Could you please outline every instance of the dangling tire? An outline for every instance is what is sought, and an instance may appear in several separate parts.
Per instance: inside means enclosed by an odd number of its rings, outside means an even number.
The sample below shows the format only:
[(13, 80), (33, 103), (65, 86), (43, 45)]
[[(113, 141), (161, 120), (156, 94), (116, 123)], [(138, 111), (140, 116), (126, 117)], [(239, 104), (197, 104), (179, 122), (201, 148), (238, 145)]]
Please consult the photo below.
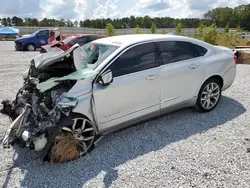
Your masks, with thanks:
[(207, 80), (202, 86), (199, 92), (197, 100), (195, 107), (196, 110), (200, 112), (209, 112), (213, 110), (218, 104), (221, 97), (221, 90), (222, 86), (221, 82), (217, 79), (212, 78), (212, 79)]
[(96, 136), (96, 131), (92, 123), (85, 117), (77, 114), (78, 115), (73, 115), (73, 124), (67, 127), (62, 127), (62, 128), (59, 135), (55, 138), (55, 141), (51, 149), (50, 154), (50, 161), (53, 162), (66, 162), (77, 159), (78, 158), (84, 155), (85, 155), (94, 149), (94, 143)]

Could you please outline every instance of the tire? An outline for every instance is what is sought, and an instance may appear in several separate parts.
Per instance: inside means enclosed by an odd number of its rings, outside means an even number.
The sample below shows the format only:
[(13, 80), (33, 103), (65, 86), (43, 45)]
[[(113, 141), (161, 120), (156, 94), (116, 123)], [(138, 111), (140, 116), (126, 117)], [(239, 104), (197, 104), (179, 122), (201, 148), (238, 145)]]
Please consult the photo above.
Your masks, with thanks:
[(29, 43), (25, 46), (25, 50), (28, 51), (35, 51), (36, 49), (35, 45), (31, 43)]
[[(218, 79), (212, 78), (208, 80), (202, 85), (200, 90), (198, 96), (195, 107), (194, 107), (198, 112), (202, 112), (204, 113), (212, 111), (218, 104), (220, 100), (221, 96), (221, 90), (222, 86), (221, 82)], [(206, 93), (208, 94), (205, 94)]]
[[(90, 152), (94, 149), (94, 142), (96, 138), (96, 131), (92, 123), (84, 116), (78, 114), (74, 114), (73, 113), (72, 118), (74, 122), (73, 125), (66, 127), (62, 127), (60, 133), (56, 138), (54, 143), (49, 152), (49, 158), (51, 162), (66, 162), (77, 159), (77, 158), (85, 155)], [(60, 142), (59, 138), (64, 138), (60, 141), (63, 141), (61, 145), (59, 142)], [(66, 148), (65, 145), (69, 145), (72, 144), (71, 147)], [(61, 149), (60, 151), (60, 147), (63, 147), (67, 149)], [(73, 143), (72, 141), (73, 138)], [(71, 149), (74, 148), (73, 150)]]

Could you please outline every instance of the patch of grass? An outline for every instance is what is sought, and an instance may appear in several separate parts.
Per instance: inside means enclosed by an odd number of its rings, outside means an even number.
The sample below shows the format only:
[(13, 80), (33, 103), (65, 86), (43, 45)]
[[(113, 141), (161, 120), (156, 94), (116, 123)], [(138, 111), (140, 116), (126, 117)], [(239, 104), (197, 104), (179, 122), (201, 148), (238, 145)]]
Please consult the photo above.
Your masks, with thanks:
[[(222, 46), (230, 48), (234, 48), (236, 46), (246, 46), (248, 41), (247, 39), (243, 39), (235, 36), (232, 34), (218, 34), (216, 38), (216, 45)], [(202, 40), (204, 39), (200, 36), (190, 36), (191, 38), (195, 38), (197, 39)]]

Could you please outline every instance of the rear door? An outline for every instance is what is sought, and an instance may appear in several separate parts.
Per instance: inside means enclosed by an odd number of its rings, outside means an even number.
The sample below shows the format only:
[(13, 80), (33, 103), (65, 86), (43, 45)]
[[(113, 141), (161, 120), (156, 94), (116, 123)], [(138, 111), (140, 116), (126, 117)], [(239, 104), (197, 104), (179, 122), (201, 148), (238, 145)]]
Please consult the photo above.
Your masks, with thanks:
[(205, 64), (201, 62), (203, 61), (203, 57), (207, 52), (208, 50), (202, 47), (192, 43), (183, 41), (163, 41), (158, 43), (160, 48), (161, 53), (161, 57), (162, 67), (160, 76), (161, 84), (161, 109), (183, 102), (187, 101), (194, 97), (203, 79), (204, 75), (204, 70)]

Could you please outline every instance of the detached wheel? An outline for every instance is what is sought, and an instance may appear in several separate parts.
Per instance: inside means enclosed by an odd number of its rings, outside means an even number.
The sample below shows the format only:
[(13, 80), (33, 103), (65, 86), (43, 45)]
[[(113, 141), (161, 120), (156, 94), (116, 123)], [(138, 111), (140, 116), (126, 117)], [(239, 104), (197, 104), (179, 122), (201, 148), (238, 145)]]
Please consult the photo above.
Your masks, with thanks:
[(94, 148), (94, 144), (96, 133), (96, 132), (93, 125), (87, 118), (80, 116), (76, 116), (74, 117), (73, 118), (73, 125), (72, 125), (68, 127), (63, 127), (60, 132), (59, 136), (56, 137), (54, 145), (52, 147), (50, 152), (51, 154), (50, 158), (51, 162), (66, 162), (77, 159), (81, 156), (85, 155), (89, 152)]
[(31, 43), (27, 44), (25, 49), (28, 51), (35, 51), (36, 49), (35, 45)]
[(203, 84), (199, 92), (197, 101), (195, 107), (196, 110), (200, 112), (208, 112), (213, 110), (217, 105), (221, 97), (221, 90), (222, 86), (219, 80), (215, 79), (209, 79)]

